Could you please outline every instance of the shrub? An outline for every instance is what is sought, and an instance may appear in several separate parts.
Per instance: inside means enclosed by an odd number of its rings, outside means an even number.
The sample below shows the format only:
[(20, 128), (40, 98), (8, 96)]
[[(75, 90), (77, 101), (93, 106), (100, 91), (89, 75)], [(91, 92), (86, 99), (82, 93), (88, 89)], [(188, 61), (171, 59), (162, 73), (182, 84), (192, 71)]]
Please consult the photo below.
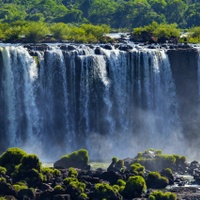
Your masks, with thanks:
[(16, 166), (20, 164), (21, 160), (23, 157), (23, 156), (27, 155), (26, 152), (19, 148), (10, 148), (6, 150), (0, 157), (0, 166), (5, 167), (7, 169), (7, 173), (10, 175), (13, 171), (14, 172)]
[(154, 42), (160, 42), (162, 38), (163, 40), (164, 43), (166, 40), (171, 40), (171, 42), (174, 42), (174, 38), (176, 38), (177, 41), (180, 37), (180, 31), (177, 27), (177, 24), (159, 24), (156, 22), (152, 22), (152, 24), (142, 27), (135, 28), (132, 33), (132, 36), (133, 40), (147, 42), (153, 39), (151, 38), (154, 38)]
[(200, 26), (196, 27), (195, 27), (188, 31), (190, 32), (188, 36), (188, 42), (193, 43), (199, 43), (200, 41)]
[(24, 30), (25, 30), (25, 34), (27, 42), (38, 42), (42, 40), (46, 37), (46, 35), (50, 33), (49, 28), (48, 28), (46, 23), (42, 22), (30, 22), (28, 23), (27, 23)]
[(159, 172), (150, 172), (147, 177), (146, 182), (148, 188), (152, 188), (159, 189), (164, 188), (169, 184), (169, 180), (165, 177), (161, 176)]
[(68, 25), (63, 23), (56, 23), (50, 26), (50, 32), (54, 35), (52, 36), (56, 39), (66, 40), (68, 36), (69, 32), (69, 30), (70, 30)]
[(123, 191), (122, 192), (123, 197), (129, 199), (133, 198), (140, 197), (145, 190), (147, 189), (145, 180), (144, 179), (142, 176), (130, 176), (127, 182)]
[(177, 198), (176, 194), (169, 192), (165, 192), (165, 193), (161, 191), (154, 191), (152, 192), (151, 192), (148, 198), (148, 200), (176, 200)]

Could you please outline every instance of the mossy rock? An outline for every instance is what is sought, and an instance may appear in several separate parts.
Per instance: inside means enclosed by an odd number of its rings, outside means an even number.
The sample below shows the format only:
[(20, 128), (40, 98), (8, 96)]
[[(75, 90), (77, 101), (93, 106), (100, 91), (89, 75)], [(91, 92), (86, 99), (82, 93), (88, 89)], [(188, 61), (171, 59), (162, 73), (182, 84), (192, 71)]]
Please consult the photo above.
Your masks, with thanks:
[(89, 159), (88, 151), (85, 149), (80, 149), (80, 150), (72, 152), (72, 153), (62, 156), (61, 159), (60, 159), (54, 163), (54, 167), (57, 168), (68, 168), (72, 167), (76, 168), (83, 169), (87, 170), (90, 169), (90, 166), (88, 165)]

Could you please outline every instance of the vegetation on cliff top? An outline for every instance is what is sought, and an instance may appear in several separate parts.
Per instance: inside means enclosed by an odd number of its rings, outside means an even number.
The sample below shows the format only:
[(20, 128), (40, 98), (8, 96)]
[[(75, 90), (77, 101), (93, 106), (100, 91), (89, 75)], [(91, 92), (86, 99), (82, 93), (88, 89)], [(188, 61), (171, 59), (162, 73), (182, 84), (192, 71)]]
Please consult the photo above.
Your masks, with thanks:
[[(164, 37), (167, 41), (177, 42), (185, 42), (184, 39), (180, 39), (180, 29), (184, 29), (190, 33), (187, 38), (187, 42), (196, 43), (200, 43), (200, 2), (196, 0), (160, 0), (162, 1), (154, 0), (81, 0), (74, 1), (54, 0), (31, 0), (27, 1), (17, 0), (12, 1), (8, 0), (0, 0), (0, 40), (7, 42), (54, 42), (69, 41), (85, 43), (86, 42), (92, 43), (101, 42), (110, 42), (111, 40), (103, 35), (111, 30), (120, 31), (127, 31), (132, 32), (133, 28), (137, 28), (133, 32), (133, 41), (158, 42), (162, 42)], [(144, 33), (153, 27), (148, 34)], [(147, 35), (151, 39), (144, 40)]]
[(166, 23), (170, 24), (174, 23), (178, 24), (180, 28), (188, 28), (196, 26), (200, 26), (200, 2), (197, 0), (128, 0), (77, 0), (75, 1), (59, 0), (0, 0), (0, 22), (6, 22), (10, 23), (18, 20), (35, 21), (41, 21), (49, 23), (61, 22), (68, 23), (91, 23), (95, 25), (106, 24), (113, 28), (129, 28), (129, 30), (136, 27), (148, 25), (154, 21), (161, 23)]

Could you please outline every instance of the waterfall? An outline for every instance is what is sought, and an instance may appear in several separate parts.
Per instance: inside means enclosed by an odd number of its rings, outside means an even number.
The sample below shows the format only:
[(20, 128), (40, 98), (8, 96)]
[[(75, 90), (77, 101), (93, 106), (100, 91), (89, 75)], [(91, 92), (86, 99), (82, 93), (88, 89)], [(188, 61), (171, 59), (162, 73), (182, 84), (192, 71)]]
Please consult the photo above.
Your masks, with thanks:
[(35, 61), (23, 47), (9, 47), (9, 46), (2, 49), (2, 56), (3, 62), (1, 78), (1, 88), (2, 92), (1, 99), (5, 106), (2, 110), (5, 110), (5, 133), (2, 133), (1, 135), (6, 133), (5, 140), (9, 143), (8, 146), (15, 146), (17, 145), (27, 147), (31, 144), (32, 148), (37, 140), (37, 145), (39, 145), (40, 132), (39, 115), (39, 111), (36, 102), (36, 98), (35, 91), (37, 86), (35, 82), (38, 77), (37, 66)]
[(200, 46), (198, 49), (197, 47), (198, 53), (198, 86), (199, 100), (200, 98)]
[(2, 64), (0, 71), (1, 105), (1, 115), (5, 117), (1, 121), (2, 131), (0, 135), (1, 139), (5, 143), (2, 147), (18, 146), (30, 152), (38, 153), (42, 157), (56, 158), (79, 148), (84, 148), (88, 149), (93, 159), (106, 159), (116, 155), (123, 157), (130, 156), (135, 152), (151, 147), (155, 148), (168, 149), (168, 144), (173, 142), (178, 135), (176, 131), (180, 129), (180, 121), (178, 111), (178, 102), (176, 94), (176, 89), (170, 66), (169, 58), (164, 50), (160, 49), (134, 48), (130, 51), (123, 51), (113, 47), (110, 51), (99, 46), (101, 54), (96, 53), (94, 48), (84, 45), (77, 46), (71, 50), (61, 50), (58, 45), (51, 45), (44, 51), (34, 51), (35, 56), (29, 56), (29, 50), (21, 46), (8, 46), (0, 48)]

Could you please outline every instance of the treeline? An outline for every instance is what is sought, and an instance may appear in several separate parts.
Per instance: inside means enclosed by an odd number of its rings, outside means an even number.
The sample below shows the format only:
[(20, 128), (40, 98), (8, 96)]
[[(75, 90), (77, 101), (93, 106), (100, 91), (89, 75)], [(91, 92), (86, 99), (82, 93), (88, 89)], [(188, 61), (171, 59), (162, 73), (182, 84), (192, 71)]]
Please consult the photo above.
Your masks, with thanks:
[(168, 24), (177, 23), (179, 28), (190, 28), (196, 26), (200, 26), (200, 4), (199, 0), (0, 0), (0, 22), (6, 23), (11, 23), (20, 20), (51, 23), (59, 23), (59, 22), (76, 24), (89, 23), (96, 25), (106, 24), (113, 28), (117, 29), (121, 28), (130, 30), (136, 27), (149, 25), (154, 21), (158, 23), (166, 23)]
[[(0, 23), (0, 41), (5, 42), (22, 42), (26, 43), (47, 42), (64, 42), (89, 43), (95, 43), (99, 42), (104, 43), (110, 42), (110, 43), (114, 42), (123, 41), (119, 39), (119, 40), (111, 38), (106, 34), (110, 32), (110, 27), (107, 25), (100, 25), (84, 24), (76, 25), (61, 23), (63, 22), (49, 24), (44, 22), (22, 21), (17, 21), (10, 23)], [(200, 26), (184, 30), (187, 31), (184, 35), (181, 31), (176, 24), (158, 24), (157, 22), (153, 22), (146, 26), (136, 28), (132, 29), (130, 39), (135, 42), (152, 43), (167, 43), (165, 42), (174, 43), (179, 43), (177, 42), (186, 43), (200, 43)]]
[(80, 26), (77, 26), (60, 22), (61, 23), (56, 23), (48, 24), (44, 22), (22, 21), (17, 21), (10, 23), (0, 23), (0, 41), (7, 42), (29, 42), (27, 43), (34, 42), (32, 43), (39, 42), (60, 42), (64, 41), (88, 43), (103, 42), (107, 42), (108, 37), (105, 36), (105, 33), (110, 33), (110, 27), (106, 25), (81, 24)]

